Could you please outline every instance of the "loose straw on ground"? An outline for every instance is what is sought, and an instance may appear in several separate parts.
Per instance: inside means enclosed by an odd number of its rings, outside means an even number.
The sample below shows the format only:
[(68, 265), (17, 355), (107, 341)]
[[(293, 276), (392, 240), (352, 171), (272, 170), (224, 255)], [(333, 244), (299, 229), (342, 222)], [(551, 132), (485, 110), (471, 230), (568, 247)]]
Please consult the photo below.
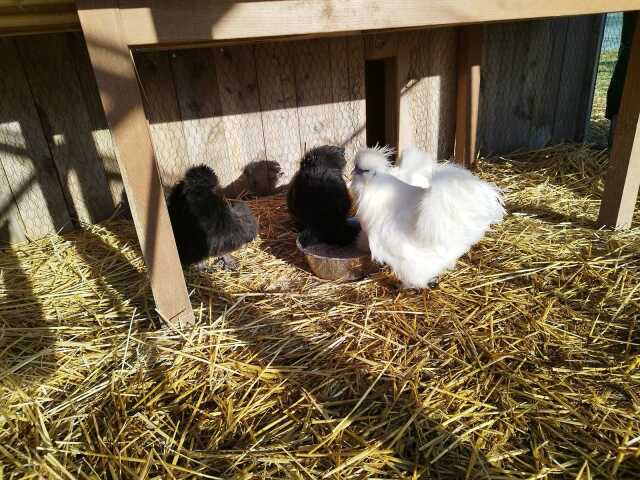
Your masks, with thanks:
[(584, 147), (566, 146), (483, 162), (481, 175), (507, 189), (509, 217), (466, 256), (435, 290), (416, 293), (397, 290), (393, 276), (386, 269), (358, 283), (342, 284), (321, 281), (310, 275), (296, 248), (282, 195), (250, 202), (261, 223), (261, 237), (237, 255), (240, 273), (187, 274), (198, 324), (193, 330), (176, 332), (157, 318), (131, 223), (121, 219), (1, 252), (0, 335), (0, 472), (7, 478), (104, 478), (371, 479), (426, 478), (451, 479), (640, 478), (640, 215), (636, 214), (635, 228), (625, 232), (597, 231), (594, 226), (607, 155)]

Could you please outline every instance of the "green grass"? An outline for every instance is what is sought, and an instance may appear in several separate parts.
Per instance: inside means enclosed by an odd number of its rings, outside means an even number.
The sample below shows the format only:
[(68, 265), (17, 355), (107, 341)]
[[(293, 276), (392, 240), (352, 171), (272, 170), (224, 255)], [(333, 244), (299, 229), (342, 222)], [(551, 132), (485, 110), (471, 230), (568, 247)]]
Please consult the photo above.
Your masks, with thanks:
[(587, 142), (605, 146), (607, 145), (608, 134), (610, 126), (609, 120), (605, 118), (607, 92), (616, 62), (617, 58), (617, 51), (602, 54), (599, 62), (590, 123), (587, 133)]

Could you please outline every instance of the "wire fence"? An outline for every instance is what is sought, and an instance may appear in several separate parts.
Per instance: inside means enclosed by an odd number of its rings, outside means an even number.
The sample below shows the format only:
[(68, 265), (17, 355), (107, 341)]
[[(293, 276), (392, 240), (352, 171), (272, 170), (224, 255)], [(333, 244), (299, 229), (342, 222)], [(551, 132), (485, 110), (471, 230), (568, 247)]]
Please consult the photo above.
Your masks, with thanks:
[(586, 141), (603, 147), (607, 147), (610, 125), (610, 121), (604, 117), (605, 112), (607, 92), (613, 72), (618, 56), (618, 50), (620, 45), (623, 20), (623, 13), (611, 13), (606, 15), (605, 26), (602, 40), (591, 114), (590, 124), (587, 130)]
[(607, 14), (606, 19), (601, 50), (601, 54), (614, 52), (617, 54), (620, 44), (623, 21), (623, 14), (619, 12), (617, 13), (613, 13)]

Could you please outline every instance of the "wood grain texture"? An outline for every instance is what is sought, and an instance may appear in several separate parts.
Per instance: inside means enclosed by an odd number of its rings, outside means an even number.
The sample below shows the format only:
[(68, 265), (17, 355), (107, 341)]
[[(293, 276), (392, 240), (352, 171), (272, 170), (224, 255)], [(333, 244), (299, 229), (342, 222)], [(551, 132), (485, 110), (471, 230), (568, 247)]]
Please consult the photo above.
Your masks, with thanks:
[(12, 190), (1, 162), (0, 163), (0, 248), (2, 248), (7, 244), (21, 242), (27, 239), (25, 226), (18, 210), (17, 204), (13, 196)]
[(457, 62), (458, 34), (456, 28), (442, 28), (430, 30), (429, 43), (424, 46), (428, 62), (426, 74), (431, 80), (431, 90), (429, 97), (430, 118), (432, 122), (428, 127), (434, 129), (432, 143), (439, 159), (448, 159), (452, 157), (454, 152), (455, 130), (455, 116), (457, 85)]
[(363, 35), (365, 60), (378, 60), (396, 56), (398, 53), (398, 35), (394, 33), (372, 33)]
[(364, 43), (362, 36), (354, 36), (346, 38), (347, 48), (349, 101), (347, 108), (346, 120), (348, 123), (348, 127), (350, 136), (347, 140), (344, 145), (348, 154), (348, 161), (350, 166), (354, 159), (355, 153), (366, 146), (366, 117), (365, 72)]
[[(523, 148), (528, 142), (529, 119), (527, 115), (527, 101), (522, 95), (522, 87), (527, 76), (535, 73), (526, 70), (526, 60), (528, 56), (531, 37), (529, 33), (531, 27), (531, 23), (516, 23), (508, 31), (505, 40), (507, 44), (497, 46), (493, 53), (501, 56), (506, 63), (503, 75), (498, 80), (494, 88), (498, 88), (498, 101), (504, 104), (505, 112), (497, 118), (503, 120), (499, 127), (503, 137), (504, 147), (507, 151)], [(509, 50), (507, 46), (515, 38), (519, 39)], [(504, 92), (501, 97), (500, 91)]]
[(212, 49), (197, 49), (181, 50), (170, 53), (171, 64), (188, 156), (190, 165), (206, 164), (219, 173), (226, 169), (228, 164), (227, 146), (216, 71)]
[[(98, 160), (94, 168), (103, 168), (114, 205), (116, 205), (122, 200), (124, 189), (121, 176), (117, 162), (115, 149), (100, 100), (99, 94), (83, 36), (79, 33), (66, 35), (74, 58), (76, 69), (84, 102), (89, 116), (89, 125)], [(91, 168), (88, 164), (85, 168)]]
[(351, 171), (355, 154), (351, 141), (359, 131), (359, 119), (354, 117), (358, 112), (352, 108), (350, 88), (349, 52), (347, 38), (334, 38), (329, 40), (331, 71), (331, 84), (333, 99), (334, 128), (333, 143), (344, 147), (347, 161), (346, 171)]
[[(503, 89), (508, 86), (501, 83), (503, 76), (508, 67), (507, 62), (502, 62), (502, 56), (494, 53), (495, 46), (505, 44), (508, 28), (515, 24), (506, 24), (495, 26), (485, 26), (483, 45), (483, 68), (481, 76), (480, 114), (479, 125), (479, 149), (482, 155), (491, 154), (501, 140), (504, 133), (498, 124), (498, 119), (507, 112), (503, 101), (504, 96)], [(503, 88), (498, 88), (499, 84)]]
[(400, 151), (408, 146), (416, 146), (440, 158), (451, 156), (453, 140), (453, 126), (451, 120), (444, 122), (440, 121), (444, 108), (452, 112), (455, 100), (454, 89), (456, 75), (455, 58), (448, 57), (455, 52), (456, 40), (454, 34), (449, 30), (417, 31), (398, 33), (398, 88), (400, 93), (399, 110), (398, 147)]
[(482, 49), (483, 31), (482, 26), (474, 25), (459, 28), (458, 55), (458, 81), (456, 127), (455, 138), (455, 162), (468, 168), (474, 167), (476, 162), (477, 130), (478, 122), (480, 87), (480, 80), (482, 61)]
[(582, 141), (586, 130), (586, 119), (591, 106), (591, 100), (590, 96), (593, 71), (597, 66), (596, 62), (597, 56), (600, 21), (597, 16), (574, 17), (568, 21), (567, 40), (565, 47), (561, 74), (559, 82), (560, 86), (556, 104), (553, 140), (557, 142), (566, 141)]
[(601, 207), (598, 220), (600, 226), (619, 228), (630, 228), (640, 188), (640, 90), (638, 86), (640, 82), (640, 27), (636, 26), (633, 38), (621, 102), (614, 134), (614, 140), (610, 155), (610, 164), (607, 173)]
[(114, 205), (103, 168), (85, 168), (101, 161), (94, 144), (90, 119), (85, 104), (75, 66), (75, 60), (67, 42), (66, 35), (32, 36), (18, 43), (19, 49), (48, 144), (59, 174), (67, 202), (73, 217), (84, 222), (97, 222), (109, 217), (113, 213)]
[[(525, 81), (524, 88), (524, 98), (529, 99), (529, 132), (528, 145), (534, 145), (545, 146), (553, 142), (554, 134), (554, 125), (556, 104), (558, 93), (561, 87), (561, 77), (563, 60), (567, 39), (567, 28), (569, 19), (561, 19), (559, 20), (547, 20), (532, 22), (530, 34), (531, 38), (527, 60), (527, 70), (540, 72), (536, 75), (529, 75)], [(579, 119), (575, 118), (576, 124)]]
[[(258, 163), (266, 160), (265, 146), (254, 54), (254, 46), (242, 46), (214, 49), (215, 58), (228, 152), (228, 163), (220, 177), (222, 185), (229, 185), (236, 181), (238, 188), (248, 188), (254, 193), (265, 193), (269, 188), (266, 168)], [(238, 182), (243, 177), (247, 166), (259, 164), (255, 170), (250, 168), (248, 178)], [(233, 191), (229, 193), (238, 195), (239, 191)]]
[[(486, 47), (484, 51), (481, 93), (479, 143), (483, 154), (503, 153), (530, 146), (531, 119), (536, 103), (543, 99), (525, 95), (525, 84), (529, 84), (531, 91), (543, 77), (541, 73), (549, 67), (545, 64), (532, 64), (528, 62), (540, 56), (539, 48), (550, 52), (549, 45), (543, 43), (550, 40), (540, 28), (541, 38), (532, 37), (532, 22), (519, 22), (509, 24), (487, 26), (485, 30), (485, 39)], [(559, 83), (553, 85), (546, 85), (543, 95), (555, 105)], [(559, 37), (554, 45), (558, 55), (564, 55), (564, 42), (567, 34), (555, 33)], [(545, 121), (553, 129), (553, 111)], [(532, 40), (538, 50), (532, 52), (530, 46)]]
[[(125, 25), (133, 30), (128, 31), (128, 42), (132, 44), (147, 44), (159, 41), (186, 42), (208, 39), (252, 38), (284, 35), (317, 34), (389, 28), (401, 28), (438, 25), (548, 17), (640, 9), (636, 0), (598, 1), (563, 0), (550, 2), (544, 0), (503, 2), (468, 0), (463, 1), (445, 0), (386, 2), (382, 0), (338, 0), (308, 3), (303, 0), (257, 1), (252, 2), (204, 0), (190, 2), (190, 9), (184, 9), (184, 3), (177, 0), (155, 3), (151, 0), (128, 0), (119, 3), (125, 10)], [(52, 2), (13, 2), (14, 11), (6, 10), (0, 20), (0, 36), (77, 29), (79, 25), (73, 2), (61, 0)], [(155, 11), (148, 10), (152, 5)]]
[(422, 57), (421, 44), (427, 37), (429, 33), (413, 31), (398, 34), (398, 78), (400, 95), (399, 100), (399, 123), (398, 146), (399, 152), (410, 146), (416, 146), (430, 153), (435, 153), (432, 145), (426, 142), (427, 120), (430, 113), (425, 100), (427, 86), (423, 76), (425, 62)]
[[(10, 39), (1, 39), (0, 44), (0, 125), (0, 159), (11, 193), (3, 191), (2, 210), (17, 208), (23, 223), (12, 223), (9, 228), (15, 238), (27, 238), (36, 239), (71, 226), (70, 218), (55, 166), (50, 153), (31, 94), (28, 82), (23, 70), (14, 41)], [(18, 231), (23, 225), (25, 230), (21, 235)], [(17, 205), (11, 205), (9, 201), (15, 201)], [(15, 215), (12, 221), (17, 222)]]
[[(78, 0), (82, 25), (106, 116), (116, 145), (117, 156), (138, 237), (149, 274), (151, 286), (157, 308), (163, 318), (174, 325), (193, 325), (194, 317), (177, 251), (172, 229), (157, 169), (148, 125), (145, 118), (143, 102), (137, 81), (135, 68), (128, 48), (120, 33), (117, 11), (113, 0)], [(82, 10), (82, 7), (93, 7), (97, 9)]]
[(306, 0), (268, 0), (242, 1), (196, 0), (189, 3), (189, 8), (184, 8), (184, 0), (166, 0), (162, 2), (151, 0), (120, 0), (120, 6), (124, 32), (130, 45), (146, 45), (158, 43), (172, 43), (309, 34), (322, 34), (368, 30), (450, 25), (532, 18), (541, 18), (640, 9), (640, 0), (558, 0), (551, 2), (547, 0), (514, 0), (499, 2), (492, 0), (404, 0), (400, 2), (390, 2), (386, 0), (330, 0), (310, 2)]
[(164, 185), (170, 186), (181, 180), (190, 165), (189, 156), (170, 64), (168, 52), (146, 52), (135, 55), (135, 63), (142, 87), (142, 95), (149, 125), (158, 168)]
[(490, 25), (485, 30), (484, 66), (482, 75), (479, 138), (480, 149), (486, 155), (506, 153), (518, 149), (534, 149), (567, 141), (579, 141), (583, 139), (590, 111), (594, 72), (597, 68), (598, 42), (602, 19), (599, 15), (581, 17)]
[(333, 144), (335, 140), (335, 131), (334, 127), (335, 111), (333, 104), (333, 99), (331, 69), (330, 45), (327, 39), (298, 42), (294, 51), (296, 73), (296, 89), (300, 134), (303, 151), (307, 151), (314, 147), (325, 144)]
[(256, 66), (266, 153), (266, 160), (277, 163), (281, 170), (281, 175), (276, 182), (277, 186), (288, 183), (297, 171), (302, 154), (299, 130), (299, 124), (296, 97), (295, 75), (293, 57), (293, 51), (298, 43), (291, 43), (277, 43), (258, 45), (255, 50)]

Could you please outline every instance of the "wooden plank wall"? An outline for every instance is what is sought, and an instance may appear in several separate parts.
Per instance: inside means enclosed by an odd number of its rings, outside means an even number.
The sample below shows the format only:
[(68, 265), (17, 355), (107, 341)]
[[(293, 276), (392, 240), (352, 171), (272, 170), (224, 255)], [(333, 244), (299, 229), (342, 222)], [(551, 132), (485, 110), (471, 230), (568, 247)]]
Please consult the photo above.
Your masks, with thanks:
[(521, 149), (534, 149), (570, 141), (583, 141), (591, 108), (592, 84), (596, 72), (600, 33), (604, 16), (592, 15), (548, 20), (541, 20), (488, 25), (485, 29), (478, 142), (481, 154), (499, 154)]
[[(402, 144), (414, 143), (447, 159), (453, 152), (455, 112), (455, 52), (458, 39), (454, 28), (408, 32), (172, 51), (137, 52), (135, 57), (160, 174), (166, 187), (178, 180), (189, 166), (204, 163), (214, 168), (230, 196), (244, 191), (264, 195), (289, 182), (305, 149), (324, 143), (345, 145), (349, 160), (366, 142), (366, 121), (364, 67), (366, 59), (397, 57), (400, 114), (406, 127), (400, 134)], [(108, 218), (124, 194), (111, 141), (81, 34), (67, 33), (0, 39), (0, 171), (0, 225), (10, 241), (39, 238), (47, 234)], [(575, 139), (581, 135), (580, 119), (586, 109), (580, 88), (594, 66), (577, 67), (595, 51), (589, 22), (583, 18), (488, 26), (480, 139), (484, 147), (497, 151), (543, 143), (568, 135)], [(580, 58), (570, 55), (571, 48), (580, 52)], [(545, 86), (535, 80), (544, 74)], [(559, 97), (567, 104), (558, 107)]]

